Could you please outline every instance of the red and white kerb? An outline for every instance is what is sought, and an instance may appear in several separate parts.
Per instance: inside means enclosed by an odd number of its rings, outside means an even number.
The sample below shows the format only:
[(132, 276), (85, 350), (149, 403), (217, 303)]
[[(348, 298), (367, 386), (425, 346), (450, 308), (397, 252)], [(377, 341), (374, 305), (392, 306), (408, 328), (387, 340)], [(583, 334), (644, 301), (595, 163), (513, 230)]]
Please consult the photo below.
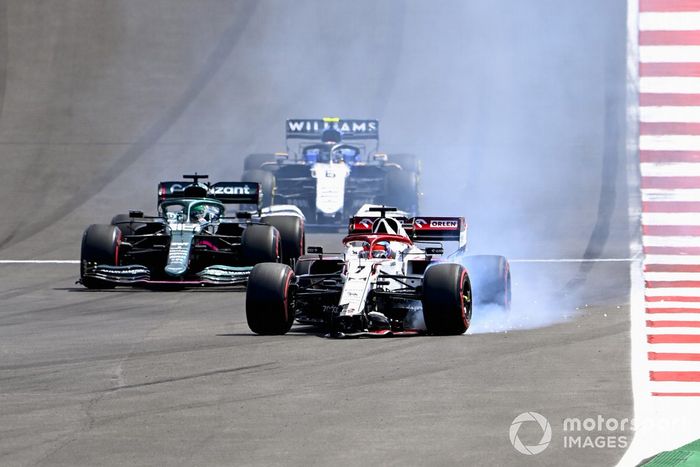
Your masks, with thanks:
[(653, 396), (674, 397), (700, 397), (700, 0), (639, 0), (639, 141), (641, 173), (643, 248), (644, 252), (645, 308), (650, 386)]

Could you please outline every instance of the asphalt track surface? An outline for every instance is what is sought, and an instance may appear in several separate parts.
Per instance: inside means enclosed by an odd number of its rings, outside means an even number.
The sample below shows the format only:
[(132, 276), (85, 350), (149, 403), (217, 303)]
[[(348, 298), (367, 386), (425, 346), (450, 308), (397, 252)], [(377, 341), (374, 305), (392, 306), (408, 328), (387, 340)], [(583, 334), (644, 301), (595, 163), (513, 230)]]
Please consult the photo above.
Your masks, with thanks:
[[(629, 235), (624, 146), (625, 10), (623, 2), (459, 2), (367, 2), (87, 1), (0, 0), (0, 259), (78, 259), (82, 229), (128, 209), (154, 210), (156, 181), (196, 170), (220, 179), (238, 179), (245, 153), (283, 150), (283, 119), (329, 115), (379, 118), (384, 150), (414, 152), (424, 157), (424, 212), (467, 215), (474, 252), (499, 252), (515, 259), (567, 259), (628, 258)], [(474, 314), (474, 334), (443, 338), (332, 340), (299, 326), (284, 337), (253, 336), (246, 326), (242, 291), (200, 290), (161, 292), (130, 290), (95, 292), (76, 286), (77, 264), (0, 264), (0, 464), (5, 465), (489, 465), (610, 465), (623, 456), (622, 448), (564, 448), (561, 422), (568, 417), (632, 418), (629, 366), (629, 263), (625, 262), (514, 262), (514, 308), (509, 319), (483, 310)], [(510, 421), (527, 410), (540, 412), (553, 424), (552, 443), (543, 453), (529, 457), (514, 451), (509, 439)], [(313, 235), (306, 242), (334, 248), (340, 235)], [(542, 432), (525, 425), (519, 434), (525, 444), (536, 444)]]

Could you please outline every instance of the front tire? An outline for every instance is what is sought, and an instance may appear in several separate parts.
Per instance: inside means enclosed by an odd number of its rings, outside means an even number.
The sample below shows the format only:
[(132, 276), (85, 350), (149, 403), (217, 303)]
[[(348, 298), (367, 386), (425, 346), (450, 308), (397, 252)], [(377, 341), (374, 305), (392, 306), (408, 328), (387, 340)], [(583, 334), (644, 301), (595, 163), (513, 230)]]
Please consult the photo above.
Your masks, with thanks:
[(305, 234), (303, 221), (300, 217), (294, 216), (266, 216), (262, 220), (277, 229), (281, 237), (281, 250), (282, 262), (291, 266), (304, 252), (305, 244)]
[(294, 274), (291, 268), (283, 264), (269, 263), (257, 264), (250, 274), (246, 296), (246, 317), (249, 328), (255, 333), (261, 335), (279, 335), (286, 334), (290, 329), (295, 319), (290, 286), (294, 278)]
[(424, 274), (423, 283), (423, 295), (422, 300), (424, 320), (428, 332), (435, 335), (456, 335), (463, 334), (469, 327), (472, 309), (471, 288), (466, 268), (458, 264), (452, 263), (441, 263), (429, 267)]
[(260, 224), (250, 224), (243, 232), (241, 243), (243, 264), (253, 266), (259, 263), (272, 262), (279, 262), (280, 256), (281, 245), (279, 232), (273, 226)]
[(84, 276), (89, 265), (118, 265), (118, 249), (122, 234), (118, 227), (111, 225), (105, 225), (93, 224), (88, 227), (83, 235), (81, 247), (81, 282), (87, 289), (110, 289), (115, 287), (115, 284), (95, 278)]

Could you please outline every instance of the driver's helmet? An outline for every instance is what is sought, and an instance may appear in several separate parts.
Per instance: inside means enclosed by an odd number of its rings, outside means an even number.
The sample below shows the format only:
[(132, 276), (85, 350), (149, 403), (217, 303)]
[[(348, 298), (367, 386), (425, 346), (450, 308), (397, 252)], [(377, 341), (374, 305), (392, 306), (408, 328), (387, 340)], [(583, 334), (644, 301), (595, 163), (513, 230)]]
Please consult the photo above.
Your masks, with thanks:
[(321, 138), (322, 142), (327, 143), (336, 143), (334, 144), (340, 143), (342, 139), (342, 135), (340, 131), (334, 128), (328, 128), (323, 131)]
[(332, 151), (332, 153), (331, 158), (334, 163), (339, 163), (344, 161), (344, 157), (343, 152), (341, 148), (337, 148)]
[(349, 165), (354, 165), (360, 161), (360, 157), (359, 150), (352, 146), (347, 145), (343, 145), (336, 148), (333, 152), (333, 161), (338, 163), (340, 162), (344, 162)]
[(208, 206), (204, 204), (199, 204), (194, 206), (190, 210), (190, 221), (194, 223), (202, 223), (213, 222), (218, 219), (218, 209), (212, 206)]
[(378, 241), (371, 246), (370, 257), (373, 258), (392, 258), (392, 251), (390, 247), (390, 243), (387, 241)]

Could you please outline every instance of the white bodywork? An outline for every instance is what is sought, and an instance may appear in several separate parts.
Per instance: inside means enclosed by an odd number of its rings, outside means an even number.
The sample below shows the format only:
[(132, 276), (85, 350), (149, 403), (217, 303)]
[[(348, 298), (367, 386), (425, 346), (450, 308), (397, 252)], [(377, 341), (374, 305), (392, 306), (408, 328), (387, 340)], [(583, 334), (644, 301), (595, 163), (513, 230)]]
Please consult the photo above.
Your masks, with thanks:
[[(294, 205), (287, 205), (274, 205), (266, 207), (261, 209), (259, 217), (263, 218), (271, 216), (278, 216), (285, 215), (296, 216), (305, 221), (305, 217), (303, 213), (300, 208)], [(252, 217), (257, 217), (257, 210), (251, 214), (255, 215)]]
[(331, 215), (337, 213), (343, 209), (345, 198), (345, 182), (350, 173), (350, 167), (342, 161), (335, 163), (316, 163), (311, 170), (311, 175), (316, 179), (316, 206), (317, 210), (324, 214)]
[[(340, 315), (350, 316), (360, 314), (364, 311), (365, 304), (370, 291), (377, 287), (377, 282), (382, 273), (391, 275), (404, 276), (411, 276), (409, 265), (410, 261), (427, 259), (424, 251), (417, 247), (408, 240), (406, 242), (398, 241), (389, 241), (389, 249), (391, 253), (388, 257), (372, 257), (372, 251), (366, 251), (362, 241), (347, 242), (344, 254), (345, 267), (341, 276), (344, 284), (339, 305), (341, 310)], [(405, 288), (406, 284), (390, 279), (382, 279), (385, 283), (380, 286), (388, 290), (393, 290)], [(402, 281), (414, 287), (420, 285), (422, 278), (422, 274)], [(393, 229), (395, 233), (408, 239), (407, 232), (397, 223), (399, 229)], [(385, 221), (380, 219), (375, 222), (375, 226)], [(375, 218), (377, 213), (372, 213)]]

